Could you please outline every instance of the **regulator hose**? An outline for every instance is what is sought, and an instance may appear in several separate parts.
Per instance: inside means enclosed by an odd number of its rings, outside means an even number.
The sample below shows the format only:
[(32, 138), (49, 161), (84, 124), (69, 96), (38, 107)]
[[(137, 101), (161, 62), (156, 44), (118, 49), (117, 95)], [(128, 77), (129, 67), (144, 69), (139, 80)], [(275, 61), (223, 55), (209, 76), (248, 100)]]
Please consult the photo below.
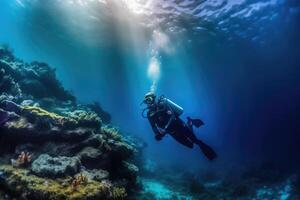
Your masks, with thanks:
[(143, 118), (147, 118), (146, 114), (145, 116), (145, 111), (149, 110), (149, 107), (145, 107), (147, 108), (144, 108), (141, 114)]

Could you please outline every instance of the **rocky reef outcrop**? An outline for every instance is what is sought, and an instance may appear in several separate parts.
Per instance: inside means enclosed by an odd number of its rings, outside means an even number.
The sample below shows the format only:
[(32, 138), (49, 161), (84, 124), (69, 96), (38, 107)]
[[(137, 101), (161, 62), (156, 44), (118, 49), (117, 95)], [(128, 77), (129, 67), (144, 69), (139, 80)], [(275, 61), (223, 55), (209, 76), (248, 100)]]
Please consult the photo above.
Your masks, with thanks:
[(8, 198), (25, 199), (118, 199), (124, 199), (130, 192), (130, 188), (135, 185), (139, 169), (134, 162), (134, 156), (138, 153), (140, 146), (134, 140), (122, 135), (119, 130), (108, 125), (111, 119), (110, 115), (101, 108), (97, 102), (86, 106), (78, 104), (75, 97), (63, 87), (56, 77), (55, 70), (46, 64), (38, 62), (26, 63), (18, 59), (6, 48), (0, 47), (0, 189), (0, 195)]

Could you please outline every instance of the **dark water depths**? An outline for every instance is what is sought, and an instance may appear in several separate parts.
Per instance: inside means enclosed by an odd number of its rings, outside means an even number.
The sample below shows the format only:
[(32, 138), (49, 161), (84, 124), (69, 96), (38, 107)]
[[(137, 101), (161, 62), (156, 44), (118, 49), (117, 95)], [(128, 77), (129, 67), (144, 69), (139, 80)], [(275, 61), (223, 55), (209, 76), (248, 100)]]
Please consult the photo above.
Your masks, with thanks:
[[(260, 1), (256, 0), (248, 1), (237, 0), (211, 1), (182, 0), (176, 1), (111, 1), (107, 0), (99, 1), (80, 0), (76, 1), (2, 0), (0, 4), (0, 42), (9, 44), (17, 56), (27, 61), (38, 60), (46, 62), (57, 69), (58, 76), (66, 88), (72, 91), (82, 103), (99, 101), (105, 110), (112, 114), (113, 122), (126, 132), (131, 132), (145, 140), (148, 144), (146, 155), (157, 163), (163, 165), (187, 166), (191, 169), (203, 167), (223, 168), (242, 165), (258, 161), (273, 161), (288, 169), (295, 169), (300, 166), (299, 148), (300, 140), (299, 120), (300, 116), (300, 43), (299, 34), (300, 5), (298, 1), (278, 0)], [(153, 82), (147, 73), (151, 58), (158, 59), (160, 76), (154, 77), (157, 81), (157, 93), (165, 95), (186, 109), (184, 116), (200, 117), (207, 124), (196, 133), (219, 151), (219, 160), (212, 164), (205, 161), (198, 149), (190, 150), (181, 146), (168, 137), (158, 143), (154, 139), (148, 122), (141, 117), (141, 108), (139, 104)]]

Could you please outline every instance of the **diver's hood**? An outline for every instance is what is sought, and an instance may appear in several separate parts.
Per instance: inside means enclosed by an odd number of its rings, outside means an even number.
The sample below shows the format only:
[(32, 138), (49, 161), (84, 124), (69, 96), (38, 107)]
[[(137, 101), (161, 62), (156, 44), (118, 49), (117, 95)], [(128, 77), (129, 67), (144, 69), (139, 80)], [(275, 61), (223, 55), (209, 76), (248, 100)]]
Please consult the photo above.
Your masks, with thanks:
[(149, 104), (148, 101), (152, 101), (153, 102), (152, 105), (155, 101), (156, 95), (155, 96), (154, 92), (149, 92), (145, 94), (144, 99), (140, 104), (140, 105), (145, 104), (149, 105), (147, 104)]

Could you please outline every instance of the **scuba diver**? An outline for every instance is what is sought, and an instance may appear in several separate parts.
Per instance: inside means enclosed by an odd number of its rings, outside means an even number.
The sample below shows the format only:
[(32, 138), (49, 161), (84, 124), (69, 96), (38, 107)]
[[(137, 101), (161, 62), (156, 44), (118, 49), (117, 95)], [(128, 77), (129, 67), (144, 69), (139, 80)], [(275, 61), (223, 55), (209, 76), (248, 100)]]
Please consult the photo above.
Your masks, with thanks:
[[(190, 148), (193, 148), (194, 144), (198, 145), (207, 159), (211, 160), (216, 159), (217, 155), (213, 149), (195, 136), (193, 129), (194, 125), (197, 128), (205, 124), (199, 119), (193, 119), (187, 116), (187, 123), (184, 122), (179, 116), (183, 113), (183, 109), (179, 106), (170, 100), (163, 96), (163, 95), (157, 98), (153, 92), (148, 92), (145, 96), (143, 103), (144, 103), (148, 106), (143, 110), (142, 116), (149, 119), (150, 124), (155, 135), (155, 139), (158, 141), (160, 140), (167, 134), (171, 135), (176, 141)], [(145, 111), (147, 111), (147, 116), (144, 116)]]

